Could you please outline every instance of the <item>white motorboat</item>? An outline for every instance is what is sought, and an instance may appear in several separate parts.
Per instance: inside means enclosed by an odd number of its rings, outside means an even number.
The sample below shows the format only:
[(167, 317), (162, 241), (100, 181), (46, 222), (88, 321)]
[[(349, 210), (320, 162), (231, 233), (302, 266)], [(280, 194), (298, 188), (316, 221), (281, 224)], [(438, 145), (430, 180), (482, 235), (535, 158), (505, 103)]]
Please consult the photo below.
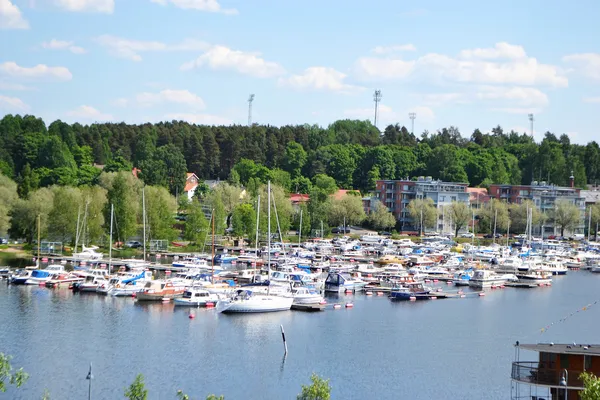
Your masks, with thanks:
[(347, 273), (330, 272), (327, 277), (325, 281), (325, 292), (341, 293), (347, 291), (363, 291), (366, 284), (368, 283), (360, 279), (354, 278)]
[(516, 276), (518, 280), (517, 282), (527, 284), (544, 285), (551, 284), (552, 280), (552, 275), (548, 272), (537, 270), (532, 270), (525, 272), (517, 273)]
[(292, 289), (293, 301), (293, 305), (312, 304), (318, 304), (324, 302), (324, 298), (316, 290), (303, 286), (299, 286), (301, 287), (296, 287)]
[(104, 284), (108, 284), (108, 280), (102, 276), (88, 276), (84, 281), (76, 285), (77, 289), (81, 292), (97, 292), (98, 288)]
[(98, 248), (97, 246), (85, 247), (87, 246), (82, 246), (82, 251), (78, 253), (73, 253), (73, 258), (77, 260), (100, 260), (103, 258), (103, 254), (96, 251)]
[(43, 284), (47, 282), (52, 279), (54, 275), (64, 272), (64, 266), (60, 265), (50, 265), (44, 269), (37, 269), (32, 271), (31, 275), (25, 282), (26, 285), (38, 285)]
[(469, 286), (477, 289), (481, 289), (493, 287), (502, 285), (506, 283), (506, 279), (502, 276), (493, 271), (489, 270), (475, 270), (472, 277), (469, 280)]
[(255, 293), (251, 290), (243, 289), (239, 289), (233, 298), (219, 301), (217, 303), (217, 311), (224, 313), (256, 313), (273, 312), (290, 310), (294, 299), (293, 297), (275, 296)]
[(189, 306), (206, 307), (210, 302), (214, 305), (220, 300), (221, 296), (215, 293), (211, 293), (207, 290), (199, 287), (193, 287), (187, 289), (183, 294), (182, 298), (174, 298), (174, 305), (185, 306)]

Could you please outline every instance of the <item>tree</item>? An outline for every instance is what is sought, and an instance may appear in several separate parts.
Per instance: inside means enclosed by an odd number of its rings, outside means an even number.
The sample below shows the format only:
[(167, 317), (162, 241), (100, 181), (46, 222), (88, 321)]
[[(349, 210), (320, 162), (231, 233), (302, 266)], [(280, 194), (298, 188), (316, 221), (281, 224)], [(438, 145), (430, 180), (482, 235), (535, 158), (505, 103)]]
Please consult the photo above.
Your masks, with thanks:
[(145, 387), (144, 378), (142, 374), (138, 374), (133, 383), (129, 387), (125, 389), (125, 398), (132, 400), (147, 400), (148, 396), (148, 391)]
[(287, 144), (285, 152), (284, 161), (285, 170), (291, 174), (292, 178), (299, 177), (301, 170), (304, 166), (307, 160), (307, 154), (301, 144), (292, 141)]
[(472, 212), (467, 203), (458, 201), (453, 201), (449, 207), (450, 211), (450, 215), (455, 229), (455, 237), (457, 237), (460, 230), (464, 227), (468, 225), (468, 223), (472, 218)]
[(314, 373), (311, 376), (311, 385), (302, 385), (302, 392), (297, 396), (297, 400), (329, 400), (331, 397), (331, 388), (329, 384), (329, 380), (325, 380)]
[(174, 217), (177, 207), (176, 200), (166, 189), (162, 187), (146, 186), (145, 189), (147, 234), (149, 239), (162, 240), (171, 240), (175, 239), (177, 235), (173, 227)]
[(117, 239), (123, 242), (137, 233), (137, 217), (141, 202), (139, 193), (140, 182), (136, 180), (130, 172), (118, 172), (116, 173), (103, 173), (100, 177), (101, 183), (107, 190), (107, 202), (104, 209), (104, 219), (106, 222), (110, 221), (111, 203), (114, 207), (114, 223)]
[(117, 155), (110, 159), (103, 169), (104, 172), (111, 172), (132, 171), (132, 164), (128, 161), (121, 155)]
[(496, 230), (502, 231), (507, 229), (509, 221), (508, 206), (505, 202), (496, 199), (492, 199), (480, 209), (479, 216), (479, 225), (482, 232), (486, 231), (492, 233), (494, 229), (494, 223), (496, 226)]
[(383, 230), (394, 227), (396, 223), (396, 219), (392, 213), (387, 209), (381, 201), (376, 200), (373, 205), (372, 209), (368, 217), (368, 221), (370, 225), (374, 228), (378, 230)]
[[(87, 205), (86, 235), (89, 243), (97, 243), (102, 239), (105, 232), (108, 234), (110, 227), (105, 225), (105, 215), (104, 213), (107, 202), (107, 191), (103, 188), (98, 186), (80, 188), (81, 196), (81, 203), (80, 203), (82, 215), (83, 215), (85, 204)], [(110, 223), (110, 219), (106, 219), (106, 223)]]
[(310, 192), (312, 188), (312, 182), (307, 178), (303, 176), (300, 176), (292, 180), (290, 190), (294, 193), (299, 193), (306, 194)]
[(29, 375), (21, 368), (13, 373), (13, 368), (10, 362), (12, 357), (3, 353), (0, 353), (0, 392), (6, 392), (7, 384), (16, 386), (18, 388), (25, 384), (29, 377)]
[(564, 236), (564, 230), (571, 231), (578, 226), (581, 222), (581, 214), (579, 209), (576, 205), (569, 201), (565, 200), (560, 200), (555, 202), (555, 207), (552, 213), (552, 218), (556, 226), (558, 226), (560, 230), (560, 237)]
[(332, 199), (330, 208), (329, 209), (329, 220), (330, 224), (340, 226), (345, 221), (347, 225), (353, 225), (360, 224), (366, 217), (363, 207), (361, 198), (357, 196), (347, 195), (340, 199)]
[(300, 227), (300, 222), (302, 222), (302, 236), (307, 236), (310, 234), (311, 222), (310, 214), (308, 211), (308, 207), (306, 203), (301, 203), (297, 208), (293, 215), (291, 223), (291, 227), (299, 233)]
[(534, 225), (539, 225), (542, 221), (543, 215), (531, 200), (526, 200), (518, 204), (512, 204), (509, 209), (510, 217), (510, 228), (511, 232), (520, 233), (525, 233), (527, 226), (527, 221), (528, 213), (531, 213), (532, 223)]
[[(277, 185), (271, 184), (271, 191), (272, 195), (271, 202), (271, 233), (278, 233), (278, 221), (282, 235), (286, 234), (290, 229), (293, 210), (289, 197), (283, 188)], [(262, 185), (259, 191), (261, 198), (261, 205), (259, 226), (261, 232), (266, 233), (268, 228), (267, 217), (268, 206), (267, 185)]]
[(239, 205), (234, 208), (232, 215), (232, 227), (234, 235), (241, 237), (247, 236), (250, 237), (254, 231), (256, 222), (256, 213), (252, 205), (248, 203), (244, 203)]
[(580, 400), (600, 400), (600, 379), (592, 373), (588, 372), (585, 372), (579, 375), (579, 377), (582, 381), (584, 385), (584, 390), (578, 392)]
[(206, 218), (204, 210), (198, 200), (193, 199), (190, 204), (188, 210), (185, 227), (184, 238), (197, 244), (205, 243), (207, 234), (210, 231), (209, 222)]
[(173, 144), (169, 144), (157, 148), (152, 157), (140, 163), (141, 173), (141, 177), (146, 184), (162, 186), (168, 188), (170, 193), (175, 195), (183, 192), (186, 180), (187, 167), (185, 159), (178, 147)]
[(410, 216), (413, 221), (413, 226), (419, 229), (422, 234), (423, 230), (429, 227), (435, 227), (437, 220), (437, 210), (432, 199), (428, 198), (422, 199), (414, 199), (410, 201), (407, 208)]
[(17, 187), (16, 183), (4, 175), (0, 174), (0, 236), (4, 236), (7, 232), (10, 226), (10, 217), (9, 213), (14, 203), (18, 200)]
[(26, 200), (20, 199), (15, 202), (10, 212), (11, 224), (9, 231), (12, 238), (24, 238), (29, 244), (37, 239), (37, 217), (40, 216), (40, 237), (45, 238), (48, 231), (48, 216), (53, 206), (53, 192), (47, 188), (43, 188), (35, 191)]
[(48, 231), (51, 238), (62, 242), (66, 242), (75, 237), (77, 227), (78, 215), (78, 209), (81, 203), (81, 193), (79, 189), (71, 187), (65, 187), (55, 186), (51, 188), (54, 196), (53, 206), (48, 217)]

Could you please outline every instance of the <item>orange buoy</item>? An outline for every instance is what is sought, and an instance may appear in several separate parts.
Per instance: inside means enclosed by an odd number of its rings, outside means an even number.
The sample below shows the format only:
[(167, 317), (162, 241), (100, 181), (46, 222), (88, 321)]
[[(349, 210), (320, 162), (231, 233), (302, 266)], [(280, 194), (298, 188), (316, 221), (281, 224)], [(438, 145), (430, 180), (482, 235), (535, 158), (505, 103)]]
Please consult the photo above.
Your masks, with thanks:
[(323, 299), (323, 300), (318, 303), (321, 305), (326, 305), (327, 304), (326, 300)]
[(467, 296), (465, 294), (461, 294), (460, 297), (460, 298), (464, 298)]
[(205, 304), (206, 308), (214, 308), (215, 306), (216, 305), (212, 302), (208, 302)]
[(351, 289), (346, 289), (345, 292), (345, 294), (352, 294), (353, 293)]
[(353, 303), (346, 303), (345, 307), (348, 308), (352, 308), (354, 307)]
[(381, 291), (378, 291), (377, 294), (377, 296), (382, 296), (385, 294)]
[(194, 319), (195, 317), (196, 316), (192, 313), (190, 313), (188, 317), (190, 318), (188, 319)]

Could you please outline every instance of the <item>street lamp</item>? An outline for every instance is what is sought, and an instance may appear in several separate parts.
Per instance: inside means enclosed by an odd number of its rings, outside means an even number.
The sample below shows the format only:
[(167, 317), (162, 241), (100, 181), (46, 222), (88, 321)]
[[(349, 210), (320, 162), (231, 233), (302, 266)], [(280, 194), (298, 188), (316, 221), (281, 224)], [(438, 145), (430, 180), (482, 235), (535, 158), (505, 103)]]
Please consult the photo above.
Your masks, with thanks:
[(567, 388), (568, 384), (568, 373), (567, 369), (563, 369), (563, 370), (561, 373), (561, 377), (559, 385), (565, 387), (564, 398), (566, 400), (568, 399), (568, 392)]
[(93, 378), (92, 369), (92, 363), (90, 363), (90, 368), (88, 373), (85, 379), (89, 381), (88, 396), (88, 400), (91, 400), (91, 387)]

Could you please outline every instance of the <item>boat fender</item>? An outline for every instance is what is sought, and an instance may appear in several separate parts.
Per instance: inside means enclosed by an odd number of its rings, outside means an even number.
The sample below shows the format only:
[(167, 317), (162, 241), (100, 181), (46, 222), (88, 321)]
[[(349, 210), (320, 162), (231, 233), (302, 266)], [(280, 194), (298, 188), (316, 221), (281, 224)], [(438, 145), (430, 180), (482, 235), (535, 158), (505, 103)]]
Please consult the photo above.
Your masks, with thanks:
[(120, 288), (120, 284), (116, 284), (116, 288)]

